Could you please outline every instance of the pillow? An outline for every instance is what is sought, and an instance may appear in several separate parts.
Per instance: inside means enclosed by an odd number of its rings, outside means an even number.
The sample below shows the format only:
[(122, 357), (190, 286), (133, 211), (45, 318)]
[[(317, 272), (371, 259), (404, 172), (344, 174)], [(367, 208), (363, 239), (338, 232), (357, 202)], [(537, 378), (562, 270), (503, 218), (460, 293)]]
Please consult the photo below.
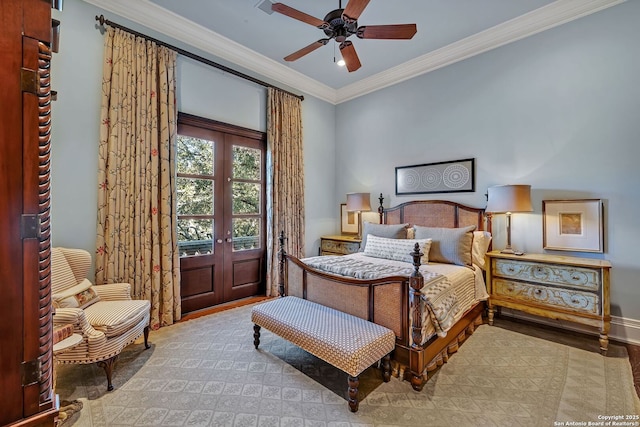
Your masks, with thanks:
[(407, 230), (407, 239), (415, 239), (415, 228), (413, 227), (408, 227)]
[(84, 279), (81, 283), (52, 296), (54, 308), (77, 308), (84, 309), (97, 302), (101, 299), (93, 288), (91, 283), (88, 279)]
[(429, 260), (429, 251), (431, 244), (431, 239), (392, 239), (376, 236), (371, 234), (367, 236), (367, 242), (364, 251), (364, 255), (373, 257), (406, 262), (413, 263), (413, 258), (410, 254), (414, 251), (415, 243), (419, 244), (420, 249), (423, 254), (421, 258), (421, 264), (426, 264)]
[(406, 239), (407, 235), (407, 229), (409, 225), (408, 223), (404, 224), (395, 224), (391, 225), (385, 224), (377, 224), (365, 221), (363, 225), (362, 235), (363, 239), (360, 247), (360, 251), (363, 251), (366, 246), (367, 238), (368, 235), (372, 235), (380, 237), (395, 239)]
[(453, 264), (465, 266), (472, 266), (472, 249), (473, 232), (476, 228), (476, 225), (460, 228), (449, 228), (425, 227), (415, 225), (415, 238), (418, 239), (432, 238), (429, 258), (432, 262)]
[(490, 233), (486, 231), (473, 231), (472, 254), (472, 262), (477, 265), (484, 270), (485, 268), (485, 255), (489, 247), (492, 237)]

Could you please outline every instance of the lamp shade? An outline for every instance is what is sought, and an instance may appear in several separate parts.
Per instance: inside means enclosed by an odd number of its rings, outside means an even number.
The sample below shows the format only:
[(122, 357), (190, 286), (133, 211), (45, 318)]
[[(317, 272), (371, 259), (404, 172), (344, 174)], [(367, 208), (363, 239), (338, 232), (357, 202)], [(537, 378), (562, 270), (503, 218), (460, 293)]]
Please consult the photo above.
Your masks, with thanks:
[(347, 197), (346, 210), (352, 212), (359, 211), (357, 212), (369, 211), (371, 210), (370, 199), (370, 193), (347, 193)]
[(533, 211), (530, 194), (531, 185), (500, 185), (488, 188), (488, 201), (485, 211), (489, 213), (524, 212), (529, 212)]

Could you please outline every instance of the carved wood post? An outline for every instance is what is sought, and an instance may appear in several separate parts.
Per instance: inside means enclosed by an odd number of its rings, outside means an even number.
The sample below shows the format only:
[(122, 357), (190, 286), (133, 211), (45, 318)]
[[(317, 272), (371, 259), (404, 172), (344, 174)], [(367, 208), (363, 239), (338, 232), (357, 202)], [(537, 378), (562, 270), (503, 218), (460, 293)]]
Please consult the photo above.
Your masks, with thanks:
[(279, 235), (279, 250), (278, 254), (279, 264), (279, 282), (278, 292), (280, 297), (285, 296), (285, 276), (284, 278), (285, 270), (285, 257), (286, 253), (284, 248), (286, 237), (285, 239), (284, 231), (281, 231)]
[(411, 375), (411, 382), (413, 389), (420, 392), (424, 385), (421, 371), (423, 364), (423, 359), (424, 354), (422, 346), (423, 341), (422, 324), (423, 311), (421, 301), (421, 290), (424, 285), (424, 278), (419, 269), (421, 262), (421, 258), (424, 254), (420, 250), (419, 244), (417, 242), (411, 255), (413, 259), (414, 270), (409, 278), (409, 316), (412, 338), (412, 347), (416, 352), (411, 357), (410, 365)]
[(420, 294), (424, 284), (424, 278), (419, 269), (421, 262), (421, 258), (424, 254), (420, 250), (419, 244), (415, 243), (414, 251), (410, 253), (412, 254), (414, 270), (409, 279), (409, 283), (410, 287), (409, 292), (409, 297), (411, 328), (412, 337), (413, 341), (412, 346), (414, 348), (420, 348), (423, 340), (422, 331), (422, 305), (420, 302)]
[(383, 219), (384, 209), (383, 204), (384, 198), (382, 193), (380, 193), (379, 200), (379, 206), (377, 210), (379, 215), (379, 223), (382, 224), (383, 224)]

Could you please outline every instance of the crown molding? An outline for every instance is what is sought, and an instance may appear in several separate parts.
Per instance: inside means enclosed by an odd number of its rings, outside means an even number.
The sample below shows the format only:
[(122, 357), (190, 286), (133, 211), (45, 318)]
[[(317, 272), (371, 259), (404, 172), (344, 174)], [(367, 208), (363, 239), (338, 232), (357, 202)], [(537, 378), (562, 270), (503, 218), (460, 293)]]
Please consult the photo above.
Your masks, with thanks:
[(345, 102), (488, 51), (624, 2), (627, 0), (559, 0), (520, 16), (369, 77), (339, 89), (334, 89), (306, 76), (204, 27), (194, 23), (147, 0), (83, 0), (86, 2), (179, 41), (256, 73), (261, 79), (265, 78), (333, 104)]
[(625, 0), (557, 0), (557, 1), (458, 41), (372, 76), (351, 84), (340, 89), (336, 102), (338, 104), (441, 68), (535, 34), (624, 2)]
[(147, 0), (82, 0), (88, 3), (179, 41), (256, 73), (256, 77), (262, 80), (268, 79), (304, 93), (334, 104), (336, 103), (336, 90), (289, 68), (236, 42), (161, 7)]

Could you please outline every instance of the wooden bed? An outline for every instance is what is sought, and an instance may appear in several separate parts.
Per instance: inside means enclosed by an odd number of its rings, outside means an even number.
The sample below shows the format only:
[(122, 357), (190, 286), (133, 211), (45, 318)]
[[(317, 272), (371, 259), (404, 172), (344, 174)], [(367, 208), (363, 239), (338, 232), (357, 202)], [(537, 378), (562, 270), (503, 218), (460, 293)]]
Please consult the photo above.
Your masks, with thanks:
[[(418, 295), (424, 284), (424, 280), (418, 269), (420, 262), (420, 254), (414, 253), (414, 272), (409, 276), (397, 276), (363, 280), (329, 274), (310, 267), (284, 251), (284, 234), (280, 236), (280, 272), (279, 295), (294, 295), (345, 312), (384, 326), (394, 331), (396, 335), (396, 346), (392, 356), (395, 369), (393, 374), (411, 382), (413, 388), (418, 391), (422, 389), (431, 372), (448, 360), (449, 355), (457, 350), (458, 346), (482, 321), (485, 302), (478, 302), (466, 311), (445, 337), (434, 336), (423, 345), (411, 344), (424, 342), (422, 335), (422, 304), (417, 303)], [(480, 230), (490, 231), (490, 222), (485, 222), (484, 209), (470, 207), (449, 201), (432, 200), (407, 202), (386, 210), (382, 205), (383, 199), (381, 194), (379, 212), (381, 224), (408, 224), (430, 227), (456, 228), (474, 225)]]

